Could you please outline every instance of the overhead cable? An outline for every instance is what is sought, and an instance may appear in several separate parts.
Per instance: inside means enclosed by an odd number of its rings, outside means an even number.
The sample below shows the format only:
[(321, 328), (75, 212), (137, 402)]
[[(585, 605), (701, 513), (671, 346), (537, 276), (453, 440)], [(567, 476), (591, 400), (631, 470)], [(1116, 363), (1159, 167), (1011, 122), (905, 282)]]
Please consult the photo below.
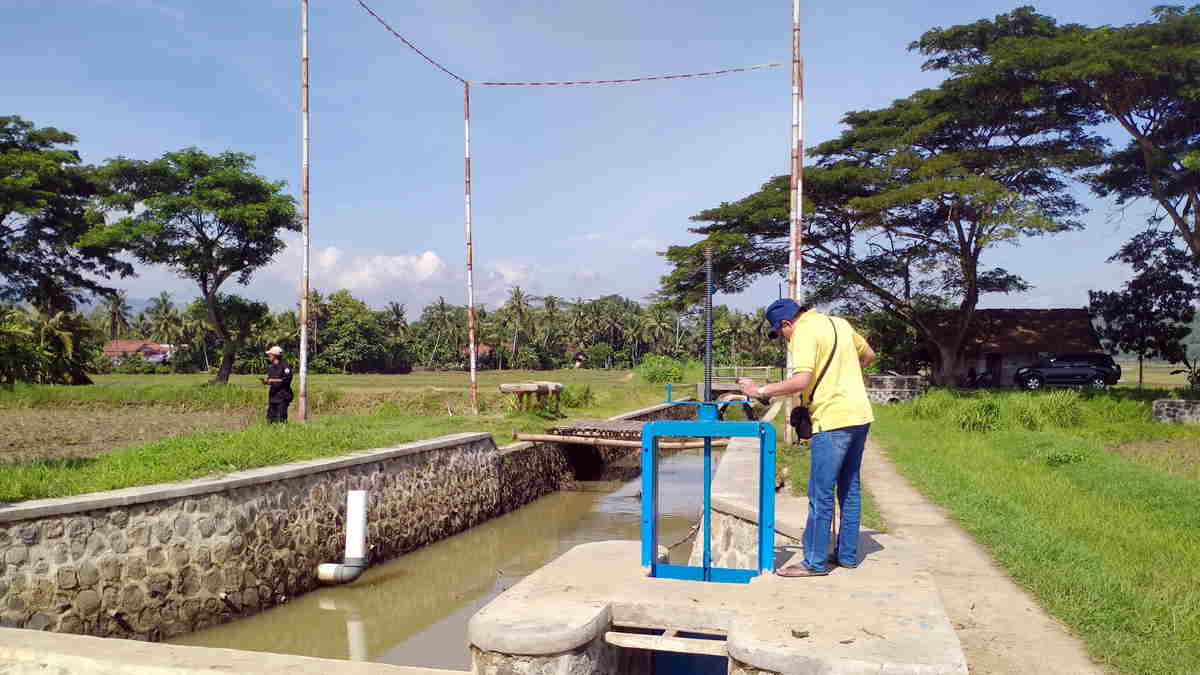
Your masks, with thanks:
[(379, 15), (362, 0), (356, 0), (358, 4), (387, 30), (393, 35), (431, 64), (437, 68), (465, 85), (467, 81), (427, 55), (420, 49), (393, 28)]
[(623, 84), (662, 80), (708, 77), (778, 67), (784, 65), (780, 63), (768, 63), (757, 65), (704, 72), (660, 75), (619, 79), (595, 80), (560, 81), (493, 82), (487, 81), (478, 84), (482, 86), (569, 86), (592, 85)]
[[(507, 86), (511, 87), (534, 86), (577, 86), (626, 84), (665, 80), (709, 77), (779, 67), (785, 64), (775, 62), (749, 66), (729, 68), (712, 71), (677, 74), (671, 74), (615, 79), (548, 81), (488, 81), (476, 83), (481, 86)], [(460, 76), (429, 56), (397, 31), (377, 13), (362, 0), (356, 0), (357, 4), (394, 36), (432, 65), (465, 85), (470, 84), (466, 79)]]

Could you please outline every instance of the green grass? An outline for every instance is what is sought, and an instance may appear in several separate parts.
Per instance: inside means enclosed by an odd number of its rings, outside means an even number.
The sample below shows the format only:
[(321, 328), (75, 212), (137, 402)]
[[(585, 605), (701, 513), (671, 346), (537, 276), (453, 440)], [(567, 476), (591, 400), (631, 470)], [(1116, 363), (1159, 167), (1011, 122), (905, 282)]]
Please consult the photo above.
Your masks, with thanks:
[[(4, 464), (0, 476), (0, 503), (65, 496), (132, 486), (174, 481), (373, 448), (466, 431), (492, 432), (499, 444), (507, 443), (515, 432), (540, 432), (554, 421), (547, 413), (513, 412), (512, 397), (489, 393), (481, 399), (483, 413), (477, 417), (462, 414), (466, 407), (466, 392), (455, 387), (428, 387), (367, 394), (373, 403), (351, 415), (325, 415), (302, 425), (270, 426), (258, 424), (240, 431), (191, 434), (117, 449), (89, 458), (47, 459)], [(569, 417), (606, 417), (663, 401), (663, 388), (617, 373), (540, 372), (538, 379), (565, 381), (577, 400), (585, 383), (591, 390), (590, 404), (564, 410)], [(134, 391), (144, 391), (145, 385), (135, 380), (126, 385)], [(525, 377), (506, 371), (506, 380), (532, 379)], [(102, 401), (124, 400), (118, 393)], [(196, 385), (169, 385), (186, 390)], [(119, 414), (98, 409), (97, 415)]]
[(1200, 480), (1157, 467), (1154, 459), (1126, 456), (1114, 450), (1132, 438), (1170, 442), (1200, 455), (1200, 431), (1149, 423), (1148, 404), (1113, 393), (1085, 398), (1069, 392), (958, 397), (936, 391), (917, 403), (878, 408), (874, 433), (890, 457), (917, 488), (943, 506), (1052, 614), (1082, 637), (1094, 659), (1125, 673), (1195, 673), (1200, 657)]
[[(12, 389), (0, 388), (0, 409), (71, 407), (117, 407), (167, 405), (180, 409), (205, 410), (265, 406), (266, 389), (260, 382), (261, 375), (233, 375), (228, 386), (205, 386), (211, 377), (204, 374), (166, 375), (97, 375), (93, 386), (18, 385)], [(350, 407), (360, 407), (363, 400), (383, 400), (402, 398), (406, 395), (436, 393), (447, 401), (454, 398), (451, 394), (467, 395), (470, 381), (466, 372), (438, 372), (430, 371), (399, 375), (314, 375), (309, 378), (310, 401), (316, 412), (336, 410), (345, 397)], [(551, 380), (573, 386), (607, 387), (627, 384), (631, 380), (629, 371), (579, 369), (554, 371), (481, 371), (478, 376), (479, 389), (483, 397), (497, 399), (499, 383), (532, 380)], [(298, 393), (298, 377), (292, 384)]]

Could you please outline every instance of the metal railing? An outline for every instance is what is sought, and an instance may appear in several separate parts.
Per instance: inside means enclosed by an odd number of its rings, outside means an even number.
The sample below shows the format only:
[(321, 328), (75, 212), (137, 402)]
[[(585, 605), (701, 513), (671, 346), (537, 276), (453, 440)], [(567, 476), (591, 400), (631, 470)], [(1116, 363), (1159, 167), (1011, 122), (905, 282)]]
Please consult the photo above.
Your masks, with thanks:
[(772, 366), (718, 366), (714, 368), (714, 379), (722, 381), (735, 381), (740, 378), (745, 377), (758, 380), (773, 381), (780, 379), (780, 369)]

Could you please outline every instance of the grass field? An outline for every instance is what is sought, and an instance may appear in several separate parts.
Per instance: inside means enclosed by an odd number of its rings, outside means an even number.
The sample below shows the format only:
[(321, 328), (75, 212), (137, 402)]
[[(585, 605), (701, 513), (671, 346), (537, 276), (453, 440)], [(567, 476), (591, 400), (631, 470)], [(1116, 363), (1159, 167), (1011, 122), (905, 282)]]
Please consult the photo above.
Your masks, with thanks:
[[(1124, 389), (1085, 397), (1071, 391), (994, 394), (959, 397), (938, 391), (917, 402), (877, 409), (876, 436), (902, 471), (922, 492), (944, 506), (1049, 611), (1082, 637), (1094, 659), (1123, 673), (1195, 673), (1200, 659), (1200, 488), (1200, 428), (1162, 425), (1150, 420), (1149, 404)], [(1127, 449), (1131, 444), (1143, 449), (1135, 454)]]
[[(1172, 371), (1180, 369), (1181, 365), (1175, 365), (1159, 362), (1146, 362), (1143, 367), (1144, 387), (1149, 388), (1164, 389), (1186, 387), (1187, 383), (1186, 375), (1182, 374), (1171, 375)], [(1138, 383), (1138, 365), (1136, 360), (1119, 360), (1118, 362), (1122, 369), (1122, 377), (1119, 386), (1136, 387)]]
[(490, 431), (501, 444), (515, 432), (541, 432), (556, 419), (546, 413), (515, 412), (513, 397), (498, 393), (499, 382), (535, 379), (566, 383), (565, 417), (605, 417), (663, 401), (663, 387), (645, 383), (628, 372), (573, 370), (552, 372), (491, 371), (480, 377), (480, 416), (466, 415), (468, 382), (464, 373), (427, 373), (399, 376), (313, 376), (312, 391), (321, 405), (310, 423), (268, 427), (262, 421), (265, 387), (253, 387), (254, 377), (239, 378), (231, 387), (204, 387), (196, 376), (109, 376), (94, 387), (35, 387), (0, 393), (0, 428), (6, 429), (0, 448), (6, 460), (0, 472), (0, 503), (58, 496), (190, 478), (389, 445), (463, 431)]
[[(242, 429), (264, 421), (266, 389), (254, 375), (235, 375), (228, 386), (205, 386), (207, 375), (100, 375), (95, 386), (79, 387), (49, 386), (19, 386), (12, 390), (0, 389), (0, 457), (0, 461), (89, 457), (120, 446), (207, 431)], [(469, 382), (466, 372), (418, 372), (407, 375), (315, 375), (310, 378), (309, 409), (312, 417), (367, 413), (387, 403), (420, 411), (426, 414), (461, 415), (467, 410)], [(629, 371), (568, 370), (560, 371), (484, 371), (479, 374), (480, 400), (484, 412), (504, 411), (512, 399), (497, 393), (500, 382), (546, 379), (565, 383), (572, 392), (586, 386), (599, 393), (615, 387), (624, 391), (633, 385)], [(290, 414), (295, 418), (297, 405), (293, 403)]]

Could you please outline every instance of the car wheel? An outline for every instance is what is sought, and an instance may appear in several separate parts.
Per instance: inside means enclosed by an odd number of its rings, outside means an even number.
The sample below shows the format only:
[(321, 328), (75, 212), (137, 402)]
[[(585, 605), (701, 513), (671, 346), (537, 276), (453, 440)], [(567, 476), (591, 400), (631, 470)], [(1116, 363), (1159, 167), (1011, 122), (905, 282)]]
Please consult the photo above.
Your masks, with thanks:
[(1044, 379), (1039, 375), (1030, 375), (1024, 379), (1022, 386), (1028, 390), (1037, 390), (1043, 387)]
[(1094, 375), (1089, 382), (1089, 386), (1095, 389), (1104, 389), (1108, 386), (1107, 382), (1103, 376), (1099, 375)]

